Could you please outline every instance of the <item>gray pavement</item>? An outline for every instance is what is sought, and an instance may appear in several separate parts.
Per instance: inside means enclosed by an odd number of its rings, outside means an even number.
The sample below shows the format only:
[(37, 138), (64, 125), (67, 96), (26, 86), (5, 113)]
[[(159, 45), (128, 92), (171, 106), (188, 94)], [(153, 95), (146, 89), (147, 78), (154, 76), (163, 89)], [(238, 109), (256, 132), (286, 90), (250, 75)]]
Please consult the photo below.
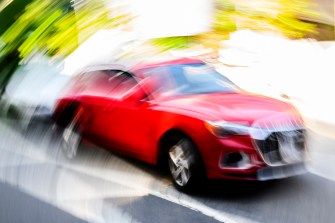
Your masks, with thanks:
[[(81, 152), (76, 160), (70, 161), (64, 158), (59, 150), (59, 142), (49, 126), (39, 125), (32, 127), (26, 131), (20, 131), (12, 121), (6, 124), (0, 121), (0, 181), (7, 187), (12, 187), (20, 191), (12, 198), (19, 199), (21, 192), (67, 213), (73, 217), (91, 222), (241, 222), (334, 222), (335, 214), (332, 210), (335, 205), (335, 182), (331, 164), (326, 162), (334, 156), (332, 149), (333, 139), (312, 131), (310, 133), (311, 156), (316, 159), (309, 167), (311, 173), (282, 180), (263, 182), (247, 182), (213, 181), (201, 185), (198, 191), (186, 194), (175, 189), (168, 174), (152, 166), (126, 158), (117, 156), (107, 151), (86, 143), (82, 145)], [(25, 207), (21, 204), (17, 209), (18, 214)], [(44, 222), (42, 217), (39, 222)]]
[(19, 189), (15, 187), (9, 185), (5, 183), (0, 183), (0, 195), (1, 199), (0, 206), (0, 221), (4, 223), (40, 222), (57, 223), (71, 222), (72, 223), (83, 223), (87, 222), (79, 218), (77, 218), (68, 213), (49, 204), (39, 200), (23, 192)]

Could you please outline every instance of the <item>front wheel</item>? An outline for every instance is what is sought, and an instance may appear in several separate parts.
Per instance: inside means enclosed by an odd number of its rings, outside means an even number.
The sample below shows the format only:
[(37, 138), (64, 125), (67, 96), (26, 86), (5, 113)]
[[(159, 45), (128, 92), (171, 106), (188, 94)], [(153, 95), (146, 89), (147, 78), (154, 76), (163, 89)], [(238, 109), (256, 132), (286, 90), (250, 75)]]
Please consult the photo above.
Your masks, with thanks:
[(169, 169), (175, 184), (181, 189), (188, 188), (191, 186), (195, 186), (194, 184), (201, 179), (203, 179), (204, 173), (200, 155), (194, 143), (190, 139), (186, 138), (182, 138), (169, 149), (168, 158), (169, 156)]

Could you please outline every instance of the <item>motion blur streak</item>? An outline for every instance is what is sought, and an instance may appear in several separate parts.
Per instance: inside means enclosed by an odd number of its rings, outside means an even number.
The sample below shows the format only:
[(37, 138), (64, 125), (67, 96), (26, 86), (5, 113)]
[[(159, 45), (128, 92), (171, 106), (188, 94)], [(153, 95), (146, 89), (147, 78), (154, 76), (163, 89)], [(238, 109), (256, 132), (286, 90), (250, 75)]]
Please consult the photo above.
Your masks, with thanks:
[[(44, 204), (85, 221), (102, 223), (187, 222), (225, 223), (246, 222), (334, 222), (335, 190), (335, 108), (334, 99), (335, 17), (333, 0), (85, 0), (0, 0), (0, 184), (38, 200)], [(4, 222), (13, 214), (26, 217), (25, 213), (38, 208), (29, 200), (27, 207), (17, 206), (19, 198), (8, 193), (10, 203), (0, 200), (0, 222)], [(58, 219), (58, 215), (42, 216), (35, 214), (33, 223), (46, 222), (51, 218)], [(12, 213), (5, 213), (3, 207), (12, 209)]]
[[(102, 218), (101, 213), (103, 206), (101, 197), (135, 197), (147, 194), (146, 190), (140, 189), (145, 187), (152, 179), (148, 178), (146, 173), (116, 157), (112, 157), (107, 154), (99, 152), (85, 154), (79, 164), (70, 164), (56, 155), (60, 151), (50, 150), (47, 148), (55, 146), (49, 143), (56, 143), (50, 137), (49, 132), (45, 132), (38, 146), (44, 147), (45, 151), (36, 150), (37, 142), (30, 142), (29, 140), (7, 128), (1, 124), (1, 137), (2, 141), (1, 150), (1, 181), (17, 186), (22, 190), (54, 205), (84, 219), (95, 222), (106, 222)], [(113, 214), (113, 219), (107, 219), (117, 222), (134, 222), (134, 220), (116, 207), (112, 210)], [(134, 187), (130, 184), (125, 185), (123, 179), (129, 178), (138, 182)], [(17, 145), (18, 149), (13, 149), (6, 147), (9, 145)], [(105, 168), (107, 164), (110, 168)]]
[[(151, 194), (195, 210), (224, 222), (251, 222), (242, 217), (212, 209), (186, 195), (184, 195), (173, 188), (169, 179), (165, 176), (154, 172), (149, 168), (137, 163), (132, 163), (97, 148), (91, 149), (92, 145), (87, 145), (82, 148), (82, 152), (75, 162), (70, 162), (62, 156), (57, 139), (54, 139), (50, 129), (43, 127), (30, 133), (19, 133), (1, 122), (0, 127), (1, 143), (0, 148), (1, 152), (0, 161), (0, 180), (17, 187), (21, 190), (62, 209), (80, 218), (93, 222), (138, 222), (117, 206), (109, 205), (107, 211), (105, 205), (105, 199), (129, 198), (127, 202), (134, 202), (147, 194)], [(16, 145), (17, 149), (7, 147)], [(36, 134), (42, 134), (41, 136), (36, 138)]]
[[(129, 215), (117, 207), (104, 211), (104, 198), (109, 197), (115, 198), (130, 197), (129, 203), (133, 202), (147, 194), (151, 194), (191, 208), (225, 222), (251, 222), (252, 220), (213, 209), (201, 202), (197, 201), (197, 198), (180, 193), (172, 187), (170, 179), (166, 176), (156, 172), (152, 169), (139, 163), (133, 163), (112, 155), (89, 145), (84, 146), (81, 153), (76, 162), (70, 162), (64, 158), (59, 150), (59, 141), (53, 137), (50, 128), (41, 126), (27, 132), (21, 132), (12, 127), (17, 121), (2, 120), (0, 131), (1, 140), (0, 173), (1, 181), (14, 185), (24, 191), (63, 209), (76, 216), (94, 222), (135, 222)], [(310, 168), (315, 173), (324, 175), (335, 181), (335, 172), (329, 172), (335, 170), (329, 162), (324, 163), (325, 160), (332, 161), (330, 156), (323, 157), (323, 152), (318, 151), (316, 145), (320, 145), (325, 142), (323, 137), (315, 134), (313, 140), (309, 142), (313, 149), (311, 155), (314, 161)], [(334, 140), (328, 140), (329, 145), (333, 144)], [(318, 148), (331, 148), (326, 145)], [(114, 213), (108, 215), (105, 213)]]

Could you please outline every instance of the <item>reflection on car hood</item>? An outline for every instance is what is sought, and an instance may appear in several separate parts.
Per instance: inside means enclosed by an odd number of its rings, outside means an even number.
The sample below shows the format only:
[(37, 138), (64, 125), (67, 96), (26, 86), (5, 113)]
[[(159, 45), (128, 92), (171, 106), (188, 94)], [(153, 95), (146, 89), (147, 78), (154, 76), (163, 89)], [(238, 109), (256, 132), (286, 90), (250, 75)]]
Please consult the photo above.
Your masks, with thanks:
[[(165, 107), (167, 106), (191, 111), (203, 114), (208, 116), (208, 120), (221, 120), (235, 122), (250, 125), (258, 125), (260, 126), (264, 124), (266, 119), (270, 119), (273, 121), (276, 119), (280, 119), (284, 121), (283, 117), (290, 117), (294, 119), (301, 119), (295, 108), (290, 104), (274, 99), (266, 97), (244, 93), (213, 93), (211, 94), (203, 94), (186, 96), (170, 99), (172, 98), (159, 102), (160, 105)], [(289, 119), (291, 118), (284, 118)]]

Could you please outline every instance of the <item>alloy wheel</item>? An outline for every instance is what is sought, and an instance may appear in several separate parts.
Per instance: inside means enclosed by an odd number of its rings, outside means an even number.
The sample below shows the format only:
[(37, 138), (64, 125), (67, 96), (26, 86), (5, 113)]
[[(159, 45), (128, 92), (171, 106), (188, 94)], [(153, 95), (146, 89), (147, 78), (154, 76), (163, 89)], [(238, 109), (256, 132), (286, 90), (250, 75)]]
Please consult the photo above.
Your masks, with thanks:
[(169, 152), (169, 163), (170, 171), (174, 180), (178, 185), (182, 187), (187, 185), (188, 181), (189, 181), (191, 176), (190, 165), (190, 156), (185, 153), (185, 149), (183, 147), (183, 143), (181, 142), (176, 145), (172, 147), (171, 148)]

